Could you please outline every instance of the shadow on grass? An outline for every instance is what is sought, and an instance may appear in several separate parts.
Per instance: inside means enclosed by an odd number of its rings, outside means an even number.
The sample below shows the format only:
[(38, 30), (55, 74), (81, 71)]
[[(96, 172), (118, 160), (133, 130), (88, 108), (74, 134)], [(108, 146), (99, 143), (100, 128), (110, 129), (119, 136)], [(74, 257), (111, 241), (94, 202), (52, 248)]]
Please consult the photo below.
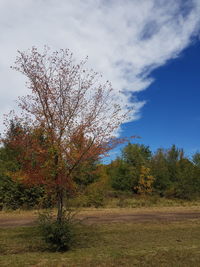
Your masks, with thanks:
[[(45, 242), (42, 237), (39, 226), (27, 226), (23, 227), (8, 228), (0, 229), (1, 240), (0, 241), (0, 255), (16, 254), (36, 252), (54, 252)], [(70, 250), (85, 248), (97, 247), (101, 241), (102, 237), (98, 230), (96, 232), (96, 227), (91, 225), (87, 226), (81, 223), (78, 223), (73, 226), (74, 238), (72, 246)]]

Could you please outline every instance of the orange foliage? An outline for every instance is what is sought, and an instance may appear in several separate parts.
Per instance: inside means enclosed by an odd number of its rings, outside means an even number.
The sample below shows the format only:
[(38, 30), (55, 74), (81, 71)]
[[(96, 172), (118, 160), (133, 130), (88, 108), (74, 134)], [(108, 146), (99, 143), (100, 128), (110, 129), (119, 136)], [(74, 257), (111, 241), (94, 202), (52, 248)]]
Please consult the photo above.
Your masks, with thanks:
[(45, 47), (44, 52), (40, 54), (34, 46), (30, 52), (20, 52), (15, 63), (14, 69), (20, 72), (28, 78), (28, 86), (31, 94), (19, 99), (19, 107), (23, 110), (21, 118), (16, 116), (12, 119), (21, 125), (13, 136), (9, 139), (10, 145), (19, 149), (20, 153), (19, 159), (22, 171), (26, 174), (26, 183), (40, 183), (45, 184), (49, 187), (54, 188), (58, 195), (59, 200), (62, 206), (63, 190), (73, 191), (73, 174), (79, 164), (92, 158), (98, 159), (101, 155), (106, 155), (108, 151), (125, 140), (112, 138), (113, 133), (126, 118), (127, 114), (123, 114), (119, 106), (113, 98), (113, 90), (110, 83), (101, 84), (97, 81), (100, 77), (96, 72), (87, 70), (84, 66), (86, 62), (82, 61), (78, 64), (75, 63), (72, 55), (67, 49), (50, 53), (49, 48)]
[(138, 183), (138, 186), (134, 187), (135, 191), (136, 189), (139, 194), (148, 194), (152, 193), (153, 189), (153, 185), (155, 178), (151, 175), (150, 174), (150, 168), (143, 166), (141, 168), (140, 175)]

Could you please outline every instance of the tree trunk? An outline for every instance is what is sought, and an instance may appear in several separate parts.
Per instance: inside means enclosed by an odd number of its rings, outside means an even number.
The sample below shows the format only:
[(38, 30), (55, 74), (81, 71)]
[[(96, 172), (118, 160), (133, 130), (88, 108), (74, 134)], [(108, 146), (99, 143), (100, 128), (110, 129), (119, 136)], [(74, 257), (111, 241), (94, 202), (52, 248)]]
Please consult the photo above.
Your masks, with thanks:
[[(60, 224), (62, 222), (63, 216), (63, 189), (58, 183), (57, 188), (57, 220)], [(57, 169), (58, 165), (59, 157), (58, 159), (58, 154), (55, 150), (55, 156), (54, 160), (56, 168)], [(58, 178), (58, 170), (57, 170), (55, 176), (55, 180), (59, 179)]]
[(63, 218), (63, 189), (60, 189), (59, 187), (57, 194), (57, 209), (58, 207), (57, 216), (57, 221), (61, 223)]

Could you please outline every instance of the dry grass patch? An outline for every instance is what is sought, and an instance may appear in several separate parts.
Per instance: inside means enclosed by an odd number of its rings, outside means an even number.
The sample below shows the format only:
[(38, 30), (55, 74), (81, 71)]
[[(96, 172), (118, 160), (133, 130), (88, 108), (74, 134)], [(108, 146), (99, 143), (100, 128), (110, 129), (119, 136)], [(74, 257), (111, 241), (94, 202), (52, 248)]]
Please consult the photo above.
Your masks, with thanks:
[(199, 266), (200, 258), (200, 241), (199, 237), (200, 229), (200, 220), (192, 220), (190, 221), (167, 223), (156, 222), (154, 223), (124, 223), (89, 225), (78, 225), (76, 231), (76, 241), (71, 251), (63, 253), (53, 253), (47, 250), (46, 245), (41, 241), (39, 233), (36, 227), (19, 227), (3, 229), (0, 230), (0, 266), (76, 266), (96, 266), (175, 266)]

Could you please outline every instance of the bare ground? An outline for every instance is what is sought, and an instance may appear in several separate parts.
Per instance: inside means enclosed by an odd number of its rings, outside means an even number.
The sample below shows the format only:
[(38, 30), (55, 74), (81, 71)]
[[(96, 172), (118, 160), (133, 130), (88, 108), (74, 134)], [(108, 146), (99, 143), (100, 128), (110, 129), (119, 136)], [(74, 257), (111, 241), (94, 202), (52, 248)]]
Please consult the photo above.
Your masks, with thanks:
[[(200, 209), (196, 207), (179, 207), (175, 208), (145, 209), (105, 209), (97, 210), (93, 209), (89, 210), (85, 210), (81, 212), (77, 215), (77, 219), (80, 219), (83, 223), (87, 224), (110, 223), (120, 223), (124, 222), (129, 223), (152, 222), (167, 222), (182, 221), (189, 220), (200, 219)], [(16, 214), (17, 213), (6, 213), (0, 212), (0, 227), (30, 226), (36, 223), (37, 217), (37, 212), (24, 212)]]

